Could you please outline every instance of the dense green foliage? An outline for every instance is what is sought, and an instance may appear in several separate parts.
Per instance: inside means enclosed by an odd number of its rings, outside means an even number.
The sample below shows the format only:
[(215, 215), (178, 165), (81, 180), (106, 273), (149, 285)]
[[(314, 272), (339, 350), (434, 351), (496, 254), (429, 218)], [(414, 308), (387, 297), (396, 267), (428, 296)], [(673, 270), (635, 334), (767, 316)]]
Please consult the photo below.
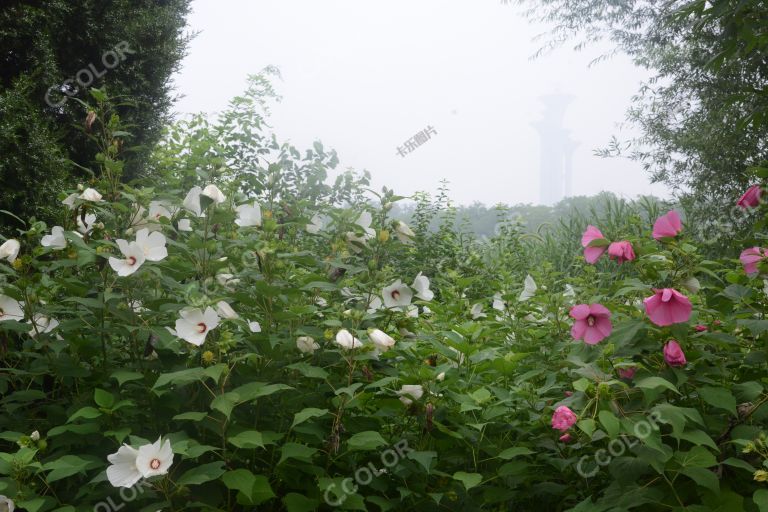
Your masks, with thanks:
[[(0, 394), (0, 493), (28, 512), (239, 510), (571, 510), (575, 511), (766, 510), (768, 392), (764, 280), (749, 277), (735, 260), (705, 258), (685, 227), (655, 241), (650, 227), (667, 209), (656, 201), (612, 202), (538, 234), (522, 233), (516, 221), (502, 222), (484, 242), (455, 228), (455, 214), (446, 195), (417, 197), (409, 229), (391, 217), (399, 198), (391, 190), (369, 191), (366, 175), (343, 174), (332, 186), (324, 182), (337, 157), (318, 143), (304, 152), (280, 141), (266, 129), (261, 107), (272, 90), (259, 78), (214, 121), (200, 117), (172, 126), (152, 155), (153, 181), (135, 189), (121, 183), (122, 154), (114, 143), (126, 131), (101, 90), (94, 91), (89, 108), (97, 113), (95, 144), (100, 168), (92, 189), (74, 190), (62, 210), (63, 232), (38, 221), (20, 235), (18, 257), (11, 241), (0, 246)], [(612, 333), (592, 345), (572, 337), (574, 305), (597, 303), (609, 308)], [(693, 303), (689, 317), (661, 327), (641, 305), (658, 288), (675, 288)], [(579, 238), (589, 222), (603, 231), (586, 249), (605, 250), (609, 241), (628, 241), (634, 248), (633, 258), (620, 265), (606, 257), (587, 265)], [(130, 460), (121, 469), (134, 488), (116, 488), (120, 452)], [(681, 345), (687, 363), (663, 349), (671, 338)], [(164, 453), (150, 444), (161, 436), (174, 454)], [(740, 247), (758, 244), (756, 231)]]
[[(126, 126), (132, 127), (132, 138), (118, 142), (125, 145), (125, 180), (145, 174), (147, 157), (167, 121), (172, 98), (170, 79), (185, 51), (187, 38), (183, 33), (189, 0), (174, 0), (161, 2), (122, 0), (56, 0), (34, 1), (11, 0), (4, 2), (0, 13), (0, 148), (3, 156), (0, 166), (0, 210), (7, 210), (23, 217), (51, 218), (54, 201), (69, 176), (87, 177), (99, 169), (94, 161), (92, 144), (84, 130), (73, 130), (72, 126), (83, 126), (87, 113), (76, 99), (86, 100), (89, 87), (106, 87), (112, 97), (122, 99), (125, 105), (116, 107)], [(18, 225), (12, 217), (0, 214), (0, 231), (10, 235)]]

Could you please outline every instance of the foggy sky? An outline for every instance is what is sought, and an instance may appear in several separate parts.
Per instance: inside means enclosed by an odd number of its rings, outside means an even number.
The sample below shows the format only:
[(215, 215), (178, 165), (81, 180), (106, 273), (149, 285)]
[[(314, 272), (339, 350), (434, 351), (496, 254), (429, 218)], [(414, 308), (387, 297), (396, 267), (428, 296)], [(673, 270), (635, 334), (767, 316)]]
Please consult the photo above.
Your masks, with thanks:
[[(174, 77), (178, 94), (184, 95), (175, 108), (178, 113), (217, 112), (244, 89), (246, 77), (270, 65), (279, 66), (283, 79), (274, 84), (283, 101), (273, 106), (271, 123), (281, 142), (287, 140), (302, 149), (317, 139), (338, 151), (342, 166), (371, 171), (376, 188), (387, 185), (403, 196), (421, 190), (434, 193), (441, 178), (451, 180), (451, 196), (457, 203), (537, 203), (539, 198), (539, 137), (532, 125), (541, 115), (540, 96), (557, 92), (576, 96), (563, 121), (579, 145), (574, 156), (573, 195), (591, 195), (605, 189), (626, 197), (649, 193), (667, 197), (664, 185), (651, 185), (639, 164), (623, 159), (603, 159), (592, 155), (594, 149), (605, 146), (613, 135), (626, 138), (634, 132), (621, 126), (631, 97), (647, 74), (621, 55), (589, 67), (589, 62), (612, 48), (606, 43), (577, 52), (567, 46), (531, 61), (531, 57), (544, 42), (531, 40), (547, 29), (522, 17), (520, 8), (492, 0), (390, 0), (384, 3), (367, 0), (194, 0), (188, 28), (201, 33), (193, 40), (179, 76)], [(430, 124), (438, 134), (404, 158), (397, 154), (397, 147)]]

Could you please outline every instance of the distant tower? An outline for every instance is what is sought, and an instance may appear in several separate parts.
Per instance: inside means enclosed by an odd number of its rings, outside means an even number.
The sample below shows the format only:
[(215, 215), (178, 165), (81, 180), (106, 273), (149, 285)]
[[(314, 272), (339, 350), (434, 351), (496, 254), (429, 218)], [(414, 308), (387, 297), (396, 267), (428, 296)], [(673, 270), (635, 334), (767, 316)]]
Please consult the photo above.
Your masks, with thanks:
[(540, 205), (553, 205), (571, 194), (572, 176), (572, 161), (573, 153), (578, 144), (571, 139), (569, 132), (563, 126), (563, 119), (566, 108), (575, 97), (568, 95), (552, 94), (539, 98), (545, 106), (542, 119), (532, 124), (538, 131), (541, 138), (540, 167)]

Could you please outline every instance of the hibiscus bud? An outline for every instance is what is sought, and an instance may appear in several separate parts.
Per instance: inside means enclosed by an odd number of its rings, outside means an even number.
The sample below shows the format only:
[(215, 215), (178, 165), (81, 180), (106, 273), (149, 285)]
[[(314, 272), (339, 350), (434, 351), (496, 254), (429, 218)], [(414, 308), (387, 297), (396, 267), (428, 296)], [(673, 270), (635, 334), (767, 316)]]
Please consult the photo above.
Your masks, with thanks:
[(85, 121), (85, 127), (86, 131), (90, 132), (93, 124), (95, 121), (97, 117), (96, 112), (90, 110), (87, 114)]
[(559, 439), (559, 440), (564, 443), (569, 443), (571, 440), (572, 442), (572, 436), (568, 433), (561, 435)]
[(566, 390), (564, 393), (566, 397), (571, 397), (573, 394), (573, 392), (569, 390)]
[(682, 367), (687, 363), (684, 352), (678, 343), (674, 340), (669, 340), (665, 345), (663, 351), (664, 359), (669, 366), (676, 367)]
[(85, 189), (83, 184), (78, 184), (77, 186), (77, 190), (81, 192)]
[(750, 402), (744, 402), (746, 403), (739, 404), (737, 408), (738, 414), (740, 418), (744, 418), (750, 414), (754, 405)]
[(704, 332), (708, 331), (708, 327), (705, 325), (699, 324), (694, 327), (694, 328), (696, 332)]
[(764, 482), (768, 481), (768, 471), (764, 470), (756, 470), (753, 476), (754, 480), (760, 482)]
[(685, 289), (692, 293), (698, 293), (701, 287), (699, 280), (692, 276), (685, 280), (682, 284)]
[(620, 378), (624, 379), (628, 379), (628, 380), (633, 378), (638, 368), (634, 367), (630, 367), (632, 368), (622, 368), (618, 369), (618, 374)]
[(35, 430), (31, 435), (30, 433), (30, 438), (31, 440), (36, 442), (40, 440), (40, 436), (39, 431)]
[(749, 187), (745, 193), (741, 197), (737, 202), (738, 206), (744, 209), (757, 207), (760, 203), (761, 193), (761, 189), (760, 185), (754, 185)]
[(381, 230), (379, 233), (378, 238), (379, 242), (384, 243), (388, 241), (390, 237), (389, 231), (387, 230)]
[(202, 360), (205, 364), (209, 364), (213, 362), (214, 358), (214, 356), (213, 352), (209, 351), (205, 351), (202, 355)]

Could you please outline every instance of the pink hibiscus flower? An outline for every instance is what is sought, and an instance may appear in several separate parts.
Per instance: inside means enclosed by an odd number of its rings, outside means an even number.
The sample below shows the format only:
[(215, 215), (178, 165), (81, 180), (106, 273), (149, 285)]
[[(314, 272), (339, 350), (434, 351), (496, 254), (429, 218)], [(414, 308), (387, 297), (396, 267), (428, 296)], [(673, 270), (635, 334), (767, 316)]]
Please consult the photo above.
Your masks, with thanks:
[(659, 326), (665, 326), (688, 321), (691, 315), (692, 309), (692, 305), (689, 299), (681, 293), (671, 288), (654, 289), (655, 294), (645, 299), (644, 301), (646, 312), (652, 322)]
[[(608, 242), (599, 229), (589, 224), (582, 237), (581, 243), (584, 248), (584, 256), (587, 263), (594, 264), (602, 255), (607, 250)], [(595, 240), (601, 240), (605, 242), (604, 245), (592, 247), (588, 246)]]
[(758, 263), (767, 257), (768, 257), (768, 249), (757, 247), (754, 247), (743, 250), (740, 256), (740, 260), (744, 266), (745, 272), (750, 276), (756, 276), (759, 272), (758, 267)]
[(606, 307), (600, 304), (580, 304), (571, 308), (569, 315), (575, 320), (571, 333), (574, 339), (579, 340), (583, 339), (585, 343), (593, 345), (598, 343), (611, 334), (612, 328), (612, 324), (610, 319), (611, 313)]
[(626, 261), (633, 261), (636, 257), (632, 246), (629, 241), (612, 242), (608, 248), (608, 254), (610, 259), (616, 259), (619, 264), (621, 264)]
[(554, 430), (566, 431), (576, 423), (578, 419), (575, 413), (571, 409), (566, 406), (559, 406), (553, 414), (551, 423)]
[(756, 207), (760, 204), (761, 192), (761, 187), (758, 185), (750, 186), (737, 202), (737, 205), (744, 209), (752, 207)]
[(657, 219), (653, 227), (653, 239), (660, 240), (667, 238), (672, 238), (678, 235), (682, 229), (682, 224), (678, 212), (673, 210)]

